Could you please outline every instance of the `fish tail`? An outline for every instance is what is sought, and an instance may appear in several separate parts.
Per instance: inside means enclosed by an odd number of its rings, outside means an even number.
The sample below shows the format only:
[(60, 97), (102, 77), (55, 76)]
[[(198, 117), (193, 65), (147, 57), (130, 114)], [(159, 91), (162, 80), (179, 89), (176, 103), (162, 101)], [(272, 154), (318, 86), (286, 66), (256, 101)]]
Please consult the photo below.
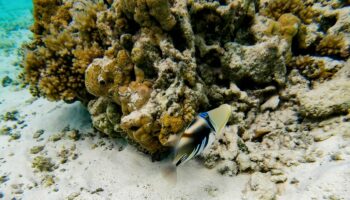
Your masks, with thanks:
[(171, 163), (170, 163), (162, 169), (162, 175), (165, 180), (170, 184), (173, 186), (175, 186), (177, 182), (177, 170), (175, 165)]

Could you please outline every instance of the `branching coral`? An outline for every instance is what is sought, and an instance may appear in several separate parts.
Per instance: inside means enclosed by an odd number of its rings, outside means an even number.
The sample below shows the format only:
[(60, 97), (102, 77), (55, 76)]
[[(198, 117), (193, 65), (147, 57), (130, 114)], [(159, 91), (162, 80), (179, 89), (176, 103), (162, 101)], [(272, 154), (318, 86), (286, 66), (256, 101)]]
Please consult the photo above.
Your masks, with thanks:
[[(63, 2), (54, 0), (46, 1), (39, 0), (34, 2), (35, 8), (35, 23), (33, 27), (33, 31), (36, 35), (33, 44), (28, 45), (24, 65), (26, 73), (26, 79), (31, 85), (33, 92), (46, 97), (51, 100), (60, 100), (71, 101), (77, 99), (84, 100), (87, 95), (84, 85), (84, 75), (86, 67), (95, 58), (104, 55), (99, 43), (101, 39), (98, 34), (88, 34), (96, 28), (96, 24), (92, 22), (96, 21), (96, 13), (106, 7), (102, 4), (95, 4), (91, 2), (87, 2), (84, 6), (85, 16), (79, 10), (80, 2), (73, 3), (72, 1)], [(72, 20), (75, 23), (68, 23)]]
[(322, 78), (324, 78), (323, 79), (331, 76), (335, 73), (334, 70), (336, 69), (327, 70), (326, 67), (326, 62), (323, 60), (319, 60), (309, 56), (298, 56), (300, 57), (296, 57), (292, 65), (297, 67), (301, 72), (302, 74), (311, 79)]
[(336, 35), (328, 35), (323, 38), (320, 42), (316, 49), (321, 55), (339, 56), (345, 58), (349, 57), (350, 55), (350, 45), (346, 38), (343, 34), (338, 34)]
[(307, 5), (307, 1), (297, 0), (270, 0), (267, 5), (267, 7), (261, 10), (261, 14), (277, 19), (282, 15), (286, 13), (291, 13), (297, 16), (301, 19), (303, 20), (303, 22), (308, 24), (312, 22), (319, 14), (319, 13), (314, 10), (311, 6)]

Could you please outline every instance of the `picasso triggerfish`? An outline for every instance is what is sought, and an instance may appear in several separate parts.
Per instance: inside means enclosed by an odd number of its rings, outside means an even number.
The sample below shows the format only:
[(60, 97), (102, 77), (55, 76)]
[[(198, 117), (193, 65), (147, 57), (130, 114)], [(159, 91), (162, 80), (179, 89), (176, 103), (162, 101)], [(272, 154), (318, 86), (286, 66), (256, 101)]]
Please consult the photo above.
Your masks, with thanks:
[(165, 172), (165, 176), (171, 176), (171, 180), (172, 179), (176, 178), (176, 167), (183, 164), (201, 153), (215, 141), (215, 139), (222, 131), (229, 119), (232, 111), (230, 106), (228, 104), (224, 104), (214, 109), (206, 112), (199, 113), (196, 117), (188, 126), (179, 138), (173, 148), (172, 155), (172, 161), (170, 165)]

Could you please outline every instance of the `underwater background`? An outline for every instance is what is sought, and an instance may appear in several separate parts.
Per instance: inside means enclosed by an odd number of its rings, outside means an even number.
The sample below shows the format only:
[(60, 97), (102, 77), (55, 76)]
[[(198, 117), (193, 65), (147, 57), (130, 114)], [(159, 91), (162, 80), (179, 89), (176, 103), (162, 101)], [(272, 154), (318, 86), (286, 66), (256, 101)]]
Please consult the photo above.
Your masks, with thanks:
[[(0, 0), (0, 199), (138, 199), (190, 200), (209, 199), (225, 200), (254, 199), (350, 199), (350, 3), (346, 0), (313, 0), (309, 1), (293, 0), (226, 0), (222, 1), (196, 0), (132, 0), (128, 1), (70, 0)], [(168, 159), (163, 160), (170, 147), (170, 136), (178, 136), (198, 113), (212, 109), (225, 103), (232, 107), (232, 115), (223, 131), (201, 155), (178, 167), (176, 184), (168, 182), (161, 172), (170, 165)], [(38, 11), (35, 18), (33, 1)]]
[(19, 49), (24, 41), (28, 41), (32, 35), (29, 29), (33, 22), (33, 5), (31, 0), (21, 0), (17, 1), (3, 0), (0, 3), (0, 63), (1, 63), (0, 70), (1, 76), (7, 75), (12, 78), (15, 78), (19, 73), (20, 68), (19, 67), (21, 60)]

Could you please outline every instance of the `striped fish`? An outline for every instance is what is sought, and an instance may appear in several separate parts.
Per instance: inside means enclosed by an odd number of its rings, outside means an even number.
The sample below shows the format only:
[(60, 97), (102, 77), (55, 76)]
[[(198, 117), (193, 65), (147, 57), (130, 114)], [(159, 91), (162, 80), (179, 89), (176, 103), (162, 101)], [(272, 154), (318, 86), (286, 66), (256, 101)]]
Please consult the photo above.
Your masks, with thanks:
[(222, 130), (225, 126), (231, 114), (231, 106), (224, 104), (219, 107), (209, 111), (200, 113), (189, 125), (181, 136), (179, 141), (175, 147), (175, 156), (173, 160), (173, 165), (178, 166), (186, 162), (203, 152), (205, 148), (210, 146), (214, 142), (216, 135), (221, 133)]
[[(171, 166), (169, 166), (165, 172), (166, 176), (172, 175), (170, 176), (176, 175), (176, 167), (188, 161), (202, 152), (214, 142), (216, 136), (220, 134), (228, 121), (232, 111), (230, 106), (228, 104), (224, 104), (210, 111), (200, 113), (189, 125), (185, 130), (178, 140), (177, 144), (174, 146), (173, 153), (173, 158)], [(174, 179), (175, 177), (170, 178)]]

